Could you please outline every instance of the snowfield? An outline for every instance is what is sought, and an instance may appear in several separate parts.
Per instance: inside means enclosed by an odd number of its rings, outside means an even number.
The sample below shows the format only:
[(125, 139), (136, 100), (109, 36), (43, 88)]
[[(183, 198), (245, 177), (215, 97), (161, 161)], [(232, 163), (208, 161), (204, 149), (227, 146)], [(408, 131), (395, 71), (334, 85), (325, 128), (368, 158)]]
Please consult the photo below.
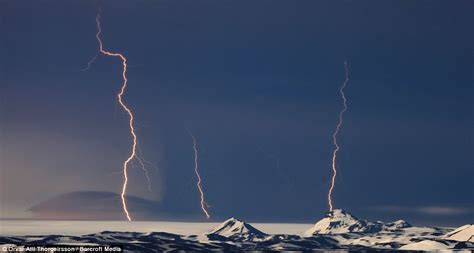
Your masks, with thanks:
[(461, 227), (445, 235), (444, 238), (448, 240), (463, 241), (473, 242), (474, 244), (474, 225), (470, 224)]
[(0, 245), (14, 245), (18, 246), (31, 245), (121, 245), (127, 252), (144, 251), (160, 252), (173, 251), (305, 251), (314, 250), (355, 250), (420, 251), (474, 251), (474, 226), (469, 224), (456, 229), (420, 227), (415, 227), (402, 220), (389, 223), (373, 222), (362, 220), (342, 210), (335, 210), (328, 213), (312, 227), (300, 235), (287, 234), (283, 233), (279, 234), (264, 232), (249, 224), (235, 218), (231, 218), (203, 233), (182, 235), (163, 232), (145, 232), (107, 231), (82, 235), (33, 235), (29, 236), (21, 235), (0, 235)]

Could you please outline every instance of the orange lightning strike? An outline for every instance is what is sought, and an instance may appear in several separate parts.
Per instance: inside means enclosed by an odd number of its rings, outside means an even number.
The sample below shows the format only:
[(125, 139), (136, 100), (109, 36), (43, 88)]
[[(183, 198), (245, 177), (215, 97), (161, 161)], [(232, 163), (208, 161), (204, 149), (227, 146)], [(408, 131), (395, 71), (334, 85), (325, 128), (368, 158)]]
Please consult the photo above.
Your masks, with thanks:
[(188, 130), (188, 131), (193, 140), (194, 160), (195, 164), (195, 168), (194, 168), (196, 175), (198, 179), (197, 186), (200, 193), (200, 197), (201, 201), (200, 202), (202, 211), (203, 211), (207, 218), (208, 220), (210, 217), (210, 215), (206, 207), (208, 206), (206, 202), (205, 201), (204, 193), (202, 189), (202, 181), (201, 177), (199, 173), (198, 158), (198, 152), (197, 143), (196, 139), (189, 129)]
[(335, 181), (337, 173), (336, 165), (336, 161), (337, 153), (340, 149), (340, 147), (337, 142), (337, 136), (341, 127), (342, 127), (343, 121), (343, 115), (347, 109), (347, 100), (345, 96), (344, 89), (349, 81), (349, 71), (347, 61), (344, 62), (345, 74), (345, 78), (341, 87), (339, 91), (343, 100), (343, 109), (340, 111), (339, 116), (339, 121), (333, 134), (333, 141), (335, 148), (333, 152), (332, 163), (332, 169), (333, 173), (331, 181), (331, 185), (328, 194), (328, 198), (329, 210), (331, 211), (333, 210), (332, 199), (332, 193), (334, 189)]
[(123, 109), (127, 113), (129, 117), (129, 121), (130, 133), (133, 139), (133, 143), (130, 155), (128, 157), (123, 164), (123, 169), (124, 179), (121, 194), (122, 205), (127, 219), (130, 221), (132, 220), (129, 213), (127, 206), (125, 195), (126, 195), (128, 180), (128, 166), (131, 161), (136, 157), (137, 141), (137, 136), (135, 132), (134, 123), (134, 117), (132, 112), (130, 108), (125, 104), (123, 100), (123, 96), (127, 87), (128, 80), (126, 75), (127, 71), (127, 59), (123, 54), (111, 52), (104, 50), (102, 41), (100, 37), (101, 34), (100, 9), (99, 10), (96, 17), (96, 21), (97, 29), (96, 38), (99, 44), (99, 51), (102, 55), (120, 58), (123, 68), (122, 73), (123, 83), (119, 92), (117, 95), (118, 101)]

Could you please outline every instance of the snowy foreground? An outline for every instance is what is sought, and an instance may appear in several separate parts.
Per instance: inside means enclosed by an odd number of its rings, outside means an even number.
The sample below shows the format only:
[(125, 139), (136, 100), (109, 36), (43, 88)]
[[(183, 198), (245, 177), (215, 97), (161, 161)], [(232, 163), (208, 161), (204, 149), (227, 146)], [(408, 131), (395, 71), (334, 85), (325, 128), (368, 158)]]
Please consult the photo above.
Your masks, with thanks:
[(208, 232), (197, 235), (180, 235), (162, 232), (114, 232), (108, 231), (78, 236), (55, 235), (17, 236), (0, 236), (0, 246), (49, 245), (121, 245), (126, 251), (174, 251), (178, 250), (187, 251), (251, 251), (260, 250), (283, 251), (334, 250), (387, 250), (432, 251), (436, 250), (463, 251), (470, 252), (474, 250), (474, 224), (466, 225), (456, 229), (420, 227), (414, 227), (402, 220), (389, 223), (375, 222), (361, 220), (342, 210), (335, 210), (330, 212), (302, 235), (276, 234), (267, 234), (244, 222), (234, 218), (229, 219)]

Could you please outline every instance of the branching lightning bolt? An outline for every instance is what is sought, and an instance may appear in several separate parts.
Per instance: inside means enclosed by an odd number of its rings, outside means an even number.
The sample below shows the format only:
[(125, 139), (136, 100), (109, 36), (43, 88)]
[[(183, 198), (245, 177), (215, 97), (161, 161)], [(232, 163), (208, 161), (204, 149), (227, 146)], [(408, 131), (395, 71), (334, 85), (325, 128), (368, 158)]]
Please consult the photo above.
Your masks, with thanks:
[[(141, 155), (137, 154), (136, 153), (135, 160), (137, 160), (138, 161), (140, 165), (140, 169), (143, 170), (144, 173), (147, 180), (147, 188), (149, 192), (152, 192), (151, 184), (151, 180), (147, 169), (145, 163), (151, 163), (143, 158)], [(130, 168), (131, 168), (135, 169), (136, 167), (135, 163), (134, 165), (134, 161), (133, 159), (130, 163), (129, 169)], [(122, 170), (114, 172), (110, 173), (112, 174), (124, 174), (124, 171)]]
[(333, 174), (331, 180), (331, 185), (328, 194), (328, 198), (329, 210), (331, 211), (333, 210), (332, 197), (332, 193), (334, 189), (337, 172), (336, 162), (337, 154), (340, 149), (340, 147), (337, 142), (337, 136), (341, 127), (342, 127), (343, 123), (343, 116), (348, 107), (347, 106), (347, 100), (344, 91), (344, 89), (349, 81), (349, 70), (348, 66), (347, 61), (344, 62), (345, 74), (345, 78), (341, 87), (339, 91), (343, 100), (343, 109), (340, 111), (339, 116), (339, 121), (333, 134), (333, 141), (335, 148), (333, 152), (332, 161), (332, 168)]
[(94, 63), (98, 56), (98, 53), (96, 53), (96, 55), (88, 62), (86, 67), (81, 70), (82, 71), (88, 71), (90, 68), (92, 64), (93, 63)]
[(147, 161), (143, 156), (139, 145), (137, 145), (138, 149), (138, 153), (135, 158), (138, 160), (141, 166), (140, 168), (141, 168), (144, 173), (147, 180), (147, 185), (148, 191), (152, 192), (151, 186), (151, 182), (149, 174), (147, 169), (145, 163), (147, 163), (151, 164), (151, 162)]
[(202, 179), (199, 173), (198, 155), (198, 151), (197, 142), (195, 137), (189, 129), (188, 130), (188, 131), (193, 140), (194, 160), (195, 166), (194, 170), (198, 180), (197, 185), (197, 187), (200, 193), (200, 200), (201, 208), (208, 220), (210, 217), (210, 215), (207, 209), (209, 206), (206, 202), (204, 192), (202, 188)]
[[(128, 82), (127, 75), (127, 58), (123, 54), (119, 53), (111, 52), (104, 49), (102, 40), (100, 36), (102, 31), (101, 30), (101, 24), (100, 20), (101, 14), (100, 8), (96, 17), (96, 21), (97, 29), (96, 38), (99, 44), (99, 52), (104, 55), (107, 56), (119, 58), (122, 62), (123, 67), (122, 72), (123, 83), (117, 96), (118, 101), (122, 108), (127, 113), (129, 117), (129, 121), (130, 133), (132, 137), (133, 142), (130, 154), (123, 164), (123, 171), (124, 179), (121, 193), (121, 197), (123, 209), (124, 212), (128, 221), (132, 220), (129, 212), (127, 207), (126, 196), (128, 181), (128, 166), (131, 161), (136, 158), (137, 142), (137, 136), (135, 132), (134, 123), (134, 116), (132, 110), (124, 103), (123, 96), (127, 87)], [(94, 58), (89, 62), (88, 67), (96, 59)]]

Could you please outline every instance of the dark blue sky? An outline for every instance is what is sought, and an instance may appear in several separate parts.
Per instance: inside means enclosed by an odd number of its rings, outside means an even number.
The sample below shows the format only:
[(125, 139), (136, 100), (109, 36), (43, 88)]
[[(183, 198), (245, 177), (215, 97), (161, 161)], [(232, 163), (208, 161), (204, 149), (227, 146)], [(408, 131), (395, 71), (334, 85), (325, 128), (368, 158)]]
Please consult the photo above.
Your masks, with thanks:
[[(217, 217), (235, 216), (258, 221), (314, 221), (327, 209), (326, 195), (331, 174), (332, 135), (341, 105), (338, 90), (344, 76), (344, 60), (348, 61), (351, 79), (346, 90), (349, 106), (339, 138), (342, 149), (338, 156), (340, 168), (334, 195), (335, 207), (347, 209), (364, 218), (385, 220), (404, 218), (415, 223), (457, 225), (474, 220), (473, 124), (474, 38), (473, 1), (464, 1), (143, 1), (102, 1), (102, 36), (107, 50), (124, 52), (129, 61), (129, 87), (125, 98), (136, 114), (141, 147), (146, 158), (156, 163), (158, 168), (151, 171), (154, 193), (147, 193), (143, 176), (139, 168), (131, 171), (130, 194), (161, 201), (173, 211), (200, 215), (199, 202), (193, 171), (192, 140), (185, 130), (188, 126), (197, 137), (201, 152), (201, 171), (211, 211)], [(2, 217), (60, 193), (79, 190), (102, 190), (118, 192), (121, 184), (120, 166), (128, 151), (127, 117), (116, 103), (115, 95), (121, 83), (120, 62), (111, 58), (100, 57), (87, 72), (80, 71), (96, 53), (95, 27), (96, 1), (15, 1), (1, 0), (0, 4), (1, 174)]]

